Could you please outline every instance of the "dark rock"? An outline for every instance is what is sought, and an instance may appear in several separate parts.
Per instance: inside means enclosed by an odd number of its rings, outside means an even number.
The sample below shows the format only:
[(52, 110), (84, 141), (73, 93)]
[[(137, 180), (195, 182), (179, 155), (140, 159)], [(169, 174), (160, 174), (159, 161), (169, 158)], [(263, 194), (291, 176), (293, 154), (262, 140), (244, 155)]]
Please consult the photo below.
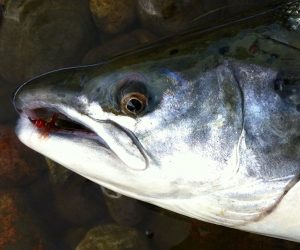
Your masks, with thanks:
[(134, 226), (140, 223), (144, 217), (145, 213), (146, 213), (146, 209), (143, 205), (143, 203), (139, 201), (125, 196), (112, 194), (112, 191), (108, 190), (109, 189), (104, 189), (104, 195), (107, 207), (109, 212), (111, 216), (114, 220), (116, 222), (120, 225), (130, 227), (130, 226)]
[(59, 68), (79, 64), (82, 57), (93, 45), (95, 41), (95, 32), (96, 30), (91, 18), (87, 1), (77, 0), (56, 0), (50, 1), (28, 0), (17, 1), (13, 0), (8, 0), (5, 6), (5, 14), (0, 29), (0, 75), (9, 82), (21, 82), (38, 74)]
[(23, 193), (26, 198), (26, 204), (30, 207), (31, 211), (30, 218), (38, 223), (39, 227), (47, 237), (53, 244), (51, 249), (66, 249), (63, 236), (70, 226), (63, 218), (59, 215), (54, 207), (54, 199), (52, 190), (49, 181), (49, 176), (45, 171), (38, 179), (28, 186), (27, 186), (22, 189)]
[(101, 220), (107, 213), (105, 204), (103, 200), (102, 194), (98, 185), (74, 173), (64, 184), (58, 187), (54, 188), (55, 196), (55, 206), (60, 214), (65, 220), (74, 225), (78, 225), (82, 226), (87, 225), (93, 225)]
[(184, 217), (174, 213), (169, 212), (164, 210), (164, 211), (157, 212), (153, 211), (152, 216), (149, 216), (147, 221), (145, 225), (145, 234), (151, 239), (155, 242), (156, 246), (160, 249), (169, 249), (185, 240), (188, 236), (190, 232), (191, 226), (190, 222)]
[(99, 62), (110, 58), (125, 51), (136, 47), (142, 44), (148, 43), (156, 39), (156, 36), (149, 32), (145, 30), (139, 29), (141, 30), (136, 30), (127, 34), (121, 35), (93, 49), (87, 53), (83, 60), (83, 64), (90, 64)]
[(14, 125), (17, 118), (17, 113), (14, 108), (12, 102), (12, 95), (16, 87), (16, 86), (12, 84), (5, 81), (0, 76), (0, 124), (4, 124), (2, 123), (9, 124), (14, 123)]
[(5, 7), (5, 5), (7, 2), (7, 0), (0, 0), (0, 12), (3, 12), (1, 13), (0, 13), (0, 17), (1, 15), (4, 11)]
[(192, 224), (192, 228), (189, 235), (183, 242), (176, 246), (171, 249), (174, 250), (181, 250), (186, 249), (193, 250), (204, 249), (217, 250), (222, 249), (226, 250), (241, 249), (255, 250), (259, 249), (264, 250), (280, 249), (293, 250), (299, 249), (299, 244), (294, 242), (286, 241), (270, 237), (263, 236), (237, 230), (204, 222), (199, 221), (195, 220), (191, 220)]
[(4, 7), (1, 2), (0, 0), (0, 26), (1, 24), (1, 23), (3, 15)]
[(198, 16), (203, 13), (202, 6), (202, 1), (193, 0), (189, 1), (181, 0), (138, 0), (138, 12), (139, 18), (143, 26), (150, 30), (159, 34), (167, 34), (175, 32), (191, 26), (191, 21)]
[(99, 250), (125, 250), (123, 249), (132, 250), (142, 250), (149, 249), (148, 243), (145, 237), (139, 232), (136, 229), (123, 227), (115, 225), (100, 225), (90, 230), (85, 236), (85, 237), (76, 248), (76, 250), (92, 250), (90, 249)]
[(137, 41), (137, 43), (138, 45), (152, 42), (157, 39), (157, 36), (156, 36), (152, 33), (144, 29), (137, 29), (130, 33)]
[(200, 29), (214, 26), (222, 23), (222, 21), (230, 18), (235, 15), (240, 15), (245, 16), (249, 15), (249, 10), (258, 9), (275, 1), (271, 0), (254, 0), (250, 1), (246, 0), (233, 0), (229, 1), (219, 0), (202, 1), (192, 0), (187, 1), (185, 0), (138, 0), (138, 10), (137, 10), (139, 18), (143, 26), (148, 29), (159, 34), (166, 35), (193, 27), (196, 27)]
[(90, 9), (93, 15), (94, 20), (101, 33), (104, 32), (115, 34), (125, 30), (135, 19), (135, 0), (125, 0), (121, 1), (117, 0), (90, 0)]
[(37, 178), (43, 169), (42, 168), (41, 161), (42, 157), (37, 154), (33, 151), (22, 144), (17, 138), (12, 128), (5, 126), (0, 126), (0, 187), (9, 187), (22, 186), (30, 183)]
[(49, 178), (53, 188), (55, 189), (59, 188), (66, 183), (69, 178), (71, 178), (72, 175), (74, 175), (74, 172), (55, 162), (50, 159), (45, 157), (46, 158), (46, 162), (48, 166), (49, 172)]
[(69, 250), (70, 249), (75, 249), (78, 244), (80, 243), (81, 239), (83, 239), (88, 230), (87, 228), (81, 227), (75, 227), (77, 228), (72, 228), (67, 231), (65, 238), (65, 242)]
[(19, 192), (15, 191), (5, 191), (7, 192), (0, 191), (0, 249), (40, 249), (38, 250), (50, 249), (46, 239), (44, 237), (43, 233), (39, 229), (34, 223), (30, 217), (26, 208), (24, 208), (23, 199)]

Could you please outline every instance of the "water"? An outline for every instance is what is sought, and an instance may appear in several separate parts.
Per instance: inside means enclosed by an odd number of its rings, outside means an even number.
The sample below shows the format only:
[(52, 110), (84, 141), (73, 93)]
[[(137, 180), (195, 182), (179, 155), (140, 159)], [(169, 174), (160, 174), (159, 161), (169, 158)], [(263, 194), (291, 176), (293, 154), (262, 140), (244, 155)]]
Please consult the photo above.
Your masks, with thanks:
[[(298, 249), (300, 245), (291, 242), (257, 235), (193, 220), (117, 194), (96, 185), (35, 153), (19, 143), (14, 134), (14, 128), (17, 117), (11, 103), (11, 94), (19, 84), (38, 74), (63, 67), (99, 62), (121, 52), (189, 27), (195, 18), (228, 4), (225, 0), (202, 1), (148, 0), (103, 0), (93, 1), (81, 0), (0, 0), (0, 88), (0, 249), (76, 249), (111, 249), (246, 249)], [(245, 3), (262, 3), (262, 1), (240, 1), (229, 1), (233, 7), (223, 11), (216, 12), (211, 16), (196, 22), (202, 25), (215, 19), (238, 12), (247, 11)], [(102, 244), (104, 248), (95, 248), (96, 243)], [(94, 236), (84, 237), (88, 231)]]

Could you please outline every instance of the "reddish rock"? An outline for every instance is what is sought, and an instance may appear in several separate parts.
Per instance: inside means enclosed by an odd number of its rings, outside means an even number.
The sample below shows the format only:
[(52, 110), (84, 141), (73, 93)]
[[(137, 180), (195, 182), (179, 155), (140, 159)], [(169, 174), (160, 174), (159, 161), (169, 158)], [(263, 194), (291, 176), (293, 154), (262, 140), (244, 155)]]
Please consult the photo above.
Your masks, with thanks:
[(15, 226), (14, 228), (14, 223), (18, 220), (19, 216), (17, 210), (14, 206), (14, 200), (12, 196), (8, 194), (3, 194), (0, 200), (0, 208), (1, 214), (0, 218), (1, 224), (1, 229), (0, 231), (2, 232), (0, 236), (0, 248), (2, 248), (8, 244), (11, 243), (16, 243), (17, 241), (17, 234)]
[(0, 187), (10, 187), (21, 186), (27, 184), (31, 182), (38, 177), (41, 167), (42, 158), (31, 150), (22, 144), (17, 138), (13, 129), (9, 127), (5, 126), (0, 126)]
[(22, 204), (22, 198), (20, 194), (16, 191), (11, 191), (5, 192), (1, 191), (0, 194), (0, 249), (30, 249), (41, 250), (48, 249), (46, 241), (42, 236), (42, 234), (30, 218), (24, 208), (24, 204)]

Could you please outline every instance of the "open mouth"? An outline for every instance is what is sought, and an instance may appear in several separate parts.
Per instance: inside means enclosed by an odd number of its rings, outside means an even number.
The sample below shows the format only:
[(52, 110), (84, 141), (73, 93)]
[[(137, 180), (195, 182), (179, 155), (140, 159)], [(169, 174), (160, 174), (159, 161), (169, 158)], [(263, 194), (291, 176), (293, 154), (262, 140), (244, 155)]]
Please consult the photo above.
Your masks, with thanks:
[[(83, 141), (87, 140), (95, 142), (98, 146), (106, 149), (113, 154), (126, 165), (130, 168), (136, 170), (144, 170), (148, 167), (149, 161), (148, 157), (142, 145), (134, 134), (134, 133), (117, 123), (111, 120), (95, 120), (89, 117), (70, 110), (70, 114), (65, 111), (61, 111), (55, 107), (40, 107), (30, 108), (27, 102), (27, 107), (20, 110), (24, 119), (28, 119), (32, 125), (42, 137), (46, 137), (51, 136), (53, 140), (57, 142), (55, 136), (59, 136), (65, 140), (75, 143), (86, 143)], [(87, 143), (83, 147), (87, 145), (96, 145)], [(78, 117), (73, 119), (73, 116)]]
[(75, 121), (69, 118), (65, 115), (56, 109), (52, 108), (35, 108), (37, 109), (27, 110), (25, 113), (27, 114), (28, 118), (34, 127), (38, 129), (40, 133), (46, 136), (53, 133), (68, 134), (96, 140), (100, 142), (101, 146), (104, 146), (104, 141), (93, 131), (87, 127), (82, 124)]

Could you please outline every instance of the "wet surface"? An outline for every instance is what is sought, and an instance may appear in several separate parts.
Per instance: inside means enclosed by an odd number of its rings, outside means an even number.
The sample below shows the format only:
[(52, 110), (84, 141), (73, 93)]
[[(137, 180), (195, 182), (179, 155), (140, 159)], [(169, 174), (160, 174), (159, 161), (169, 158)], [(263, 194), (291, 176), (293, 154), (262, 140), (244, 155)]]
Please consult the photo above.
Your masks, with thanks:
[(0, 249), (161, 249), (181, 250), (186, 249), (299, 249), (299, 244), (288, 241), (257, 235), (198, 221), (172, 213), (127, 197), (104, 193), (99, 186), (48, 160), (22, 145), (13, 133), (17, 117), (11, 102), (11, 96), (15, 88), (21, 83), (38, 74), (63, 67), (98, 62), (141, 44), (149, 43), (159, 37), (186, 28), (193, 19), (211, 10), (225, 5), (227, 1), (220, 1), (130, 0), (123, 1), (115, 0), (57, 0), (53, 1), (39, 0), (0, 0)]

